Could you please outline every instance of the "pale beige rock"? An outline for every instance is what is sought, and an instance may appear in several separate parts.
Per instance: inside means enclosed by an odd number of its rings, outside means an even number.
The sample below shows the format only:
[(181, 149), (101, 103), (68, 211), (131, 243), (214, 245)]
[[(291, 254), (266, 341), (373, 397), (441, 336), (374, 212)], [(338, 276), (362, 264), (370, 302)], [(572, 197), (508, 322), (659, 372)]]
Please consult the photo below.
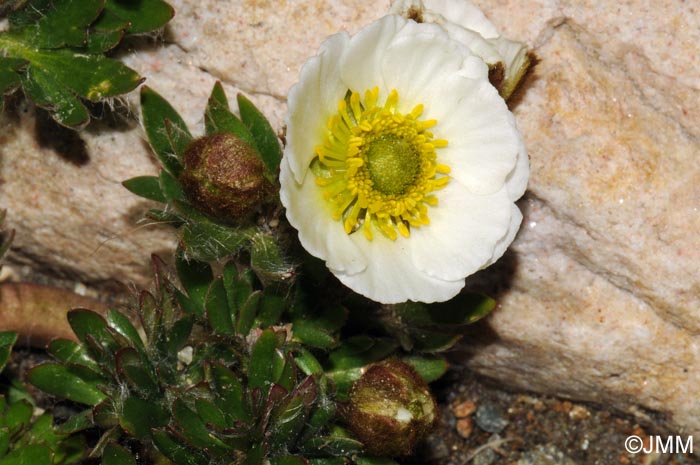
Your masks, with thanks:
[[(700, 240), (696, 231), (700, 230), (700, 105), (700, 15), (693, 3), (679, 0), (606, 2), (551, 0), (478, 0), (481, 7), (506, 36), (531, 44), (542, 61), (514, 109), (531, 157), (532, 177), (528, 196), (521, 203), (527, 214), (513, 250), (492, 270), (475, 277), (474, 283), (496, 279), (500, 307), (487, 321), (472, 328), (466, 364), (511, 386), (595, 401), (642, 416), (660, 411), (655, 420), (700, 435), (700, 370), (696, 362), (700, 353)], [(156, 171), (138, 128), (84, 134), (91, 163), (78, 168), (37, 144), (31, 119), (24, 117), (2, 134), (0, 204), (10, 208), (8, 220), (18, 231), (14, 260), (54, 269), (87, 282), (110, 280), (140, 284), (148, 281), (147, 254), (174, 246), (169, 231), (131, 230), (147, 205), (124, 191), (118, 182), (132, 176)], [(178, 14), (165, 36), (167, 47), (139, 51), (128, 62), (150, 79), (146, 82), (171, 101), (197, 133), (208, 94), (215, 79), (225, 81), (230, 98), (239, 88), (252, 96), (279, 129), (283, 127), (284, 97), (289, 86), (295, 82), (301, 65), (327, 35), (343, 28), (352, 32), (381, 15), (388, 3), (356, 0), (206, 1), (173, 1)]]

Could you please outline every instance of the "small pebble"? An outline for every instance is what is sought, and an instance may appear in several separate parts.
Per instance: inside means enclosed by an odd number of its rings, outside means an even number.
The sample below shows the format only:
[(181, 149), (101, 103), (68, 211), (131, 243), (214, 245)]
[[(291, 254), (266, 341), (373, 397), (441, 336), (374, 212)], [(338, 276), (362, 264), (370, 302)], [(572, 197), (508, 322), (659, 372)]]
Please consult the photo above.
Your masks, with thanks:
[(463, 438), (468, 438), (472, 433), (474, 428), (472, 419), (468, 418), (460, 418), (456, 423), (456, 429), (459, 435)]
[(569, 417), (573, 420), (584, 420), (589, 418), (591, 414), (589, 410), (585, 407), (580, 405), (574, 405), (569, 413)]
[(490, 465), (494, 464), (497, 459), (497, 455), (495, 451), (491, 448), (487, 448), (478, 453), (473, 459), (472, 462), (475, 465)]
[(504, 416), (502, 412), (496, 405), (489, 403), (484, 403), (477, 408), (475, 417), (476, 423), (482, 430), (493, 433), (499, 433), (507, 426), (508, 421)]
[(470, 400), (465, 400), (467, 401), (460, 402), (452, 405), (452, 411), (454, 415), (458, 418), (464, 418), (469, 416), (473, 414), (476, 409), (476, 405), (474, 401)]

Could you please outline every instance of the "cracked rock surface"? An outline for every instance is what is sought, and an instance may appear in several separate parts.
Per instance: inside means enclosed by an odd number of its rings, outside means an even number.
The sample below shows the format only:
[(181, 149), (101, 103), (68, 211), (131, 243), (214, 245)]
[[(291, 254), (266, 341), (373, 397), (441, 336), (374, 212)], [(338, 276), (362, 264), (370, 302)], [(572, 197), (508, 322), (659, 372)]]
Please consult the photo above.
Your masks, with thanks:
[[(598, 402), (686, 432), (700, 434), (700, 312), (700, 166), (697, 162), (700, 146), (700, 8), (682, 0), (604, 2), (551, 0), (476, 1), (505, 36), (530, 43), (541, 62), (512, 106), (530, 153), (532, 173), (529, 191), (521, 203), (526, 218), (513, 248), (501, 261), (472, 280), (473, 286), (489, 286), (501, 304), (488, 320), (472, 327), (461, 359), (471, 367), (510, 386)], [(18, 230), (11, 263), (46, 269), (91, 284), (106, 282), (146, 285), (150, 280), (149, 253), (171, 250), (175, 243), (171, 231), (138, 226), (136, 221), (150, 206), (122, 189), (120, 180), (156, 172), (156, 164), (146, 148), (140, 128), (134, 122), (100, 122), (73, 142), (83, 149), (76, 160), (75, 150), (40, 142), (47, 126), (36, 123), (32, 110), (10, 116), (0, 137), (0, 205), (8, 210), (8, 225)], [(177, 15), (164, 35), (165, 46), (138, 47), (127, 63), (148, 78), (147, 83), (171, 102), (197, 134), (201, 133), (203, 108), (215, 79), (222, 80), (234, 106), (236, 91), (246, 92), (280, 130), (283, 125), (286, 89), (296, 81), (300, 67), (326, 36), (344, 28), (352, 33), (384, 12), (389, 2), (297, 0), (283, 2), (243, 0), (233, 2), (173, 0)]]

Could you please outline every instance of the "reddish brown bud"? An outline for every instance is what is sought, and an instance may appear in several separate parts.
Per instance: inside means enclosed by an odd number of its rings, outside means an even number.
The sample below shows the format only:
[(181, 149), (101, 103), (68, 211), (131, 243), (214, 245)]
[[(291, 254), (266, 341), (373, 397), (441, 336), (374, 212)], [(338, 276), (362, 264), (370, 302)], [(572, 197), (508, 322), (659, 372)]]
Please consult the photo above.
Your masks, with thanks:
[(180, 181), (189, 200), (201, 211), (221, 221), (229, 223), (237, 223), (247, 218), (270, 196), (272, 189), (270, 182), (264, 177), (265, 167), (256, 150), (239, 138), (229, 133), (221, 133), (194, 140), (186, 149), (184, 155), (184, 168)]
[(417, 444), (424, 439), (431, 430), (437, 418), (437, 404), (427, 384), (412, 367), (397, 359), (392, 359), (369, 366), (360, 379), (355, 382), (350, 392), (350, 402), (345, 411), (349, 428), (356, 438), (364, 443), (366, 452), (372, 455), (405, 456), (410, 455)]

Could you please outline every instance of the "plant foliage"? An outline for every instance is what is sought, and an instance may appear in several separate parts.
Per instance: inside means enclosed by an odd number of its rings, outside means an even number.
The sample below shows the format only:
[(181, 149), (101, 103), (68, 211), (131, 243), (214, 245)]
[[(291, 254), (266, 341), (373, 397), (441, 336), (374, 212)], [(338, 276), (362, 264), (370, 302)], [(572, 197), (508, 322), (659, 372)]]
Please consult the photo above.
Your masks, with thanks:
[(91, 115), (84, 102), (97, 102), (132, 91), (144, 80), (132, 69), (107, 56), (127, 35), (148, 33), (163, 27), (173, 16), (173, 9), (161, 0), (27, 0), (13, 3), (8, 9), (9, 29), (0, 33), (0, 95), (7, 95), (19, 88), (40, 107), (47, 109), (56, 121), (63, 125), (76, 128), (87, 124)]

